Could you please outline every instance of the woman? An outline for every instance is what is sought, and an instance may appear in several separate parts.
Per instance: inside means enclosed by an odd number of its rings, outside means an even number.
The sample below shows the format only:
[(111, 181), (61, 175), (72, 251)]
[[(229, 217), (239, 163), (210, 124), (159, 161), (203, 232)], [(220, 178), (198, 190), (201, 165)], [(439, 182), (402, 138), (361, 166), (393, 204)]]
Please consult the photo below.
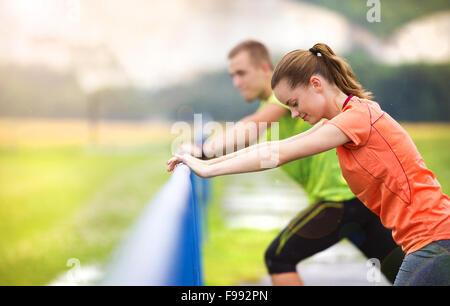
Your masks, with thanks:
[[(310, 205), (293, 218), (271, 243), (265, 252), (265, 263), (273, 285), (282, 286), (304, 285), (301, 275), (297, 271), (297, 265), (304, 260), (334, 245), (346, 237), (367, 258), (380, 260), (380, 270), (389, 282), (393, 284), (405, 254), (398, 245), (394, 242), (391, 231), (382, 225), (379, 218), (360, 202), (350, 190), (342, 175), (335, 149), (328, 151), (284, 164), (281, 168), (293, 179), (300, 184), (308, 197)], [(293, 120), (288, 113), (279, 120), (279, 139), (284, 139), (306, 131), (314, 126), (303, 120)], [(263, 108), (267, 103), (277, 104), (286, 107), (277, 100), (272, 93), (269, 99), (261, 103)], [(270, 139), (270, 129), (266, 139)]]
[(264, 170), (268, 165), (279, 166), (290, 161), (306, 157), (336, 148), (343, 175), (353, 193), (372, 211), (379, 216), (384, 226), (392, 230), (394, 240), (407, 254), (397, 275), (394, 285), (450, 285), (450, 199), (443, 193), (440, 185), (432, 172), (427, 169), (420, 154), (406, 131), (374, 102), (358, 97), (358, 93), (364, 92), (347, 62), (338, 56), (326, 44), (317, 44), (308, 50), (297, 50), (286, 54), (274, 70), (271, 85), (278, 100), (289, 107), (293, 117), (300, 117), (314, 125), (323, 118), (327, 119), (308, 131), (281, 141), (262, 143), (210, 161), (202, 161), (187, 155), (177, 155), (168, 161), (168, 170), (172, 171), (177, 163), (183, 162), (199, 175), (204, 177)]

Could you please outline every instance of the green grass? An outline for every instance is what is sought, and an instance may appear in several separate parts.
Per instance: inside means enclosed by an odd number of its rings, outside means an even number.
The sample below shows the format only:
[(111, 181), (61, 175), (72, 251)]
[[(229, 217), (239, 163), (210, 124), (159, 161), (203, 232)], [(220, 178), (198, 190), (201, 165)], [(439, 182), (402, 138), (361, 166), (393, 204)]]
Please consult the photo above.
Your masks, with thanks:
[(40, 149), (25, 148), (15, 149), (0, 148), (0, 285), (45, 285), (67, 268), (66, 263), (69, 258), (78, 258), (82, 265), (94, 262), (102, 263), (106, 260), (126, 229), (136, 217), (143, 206), (168, 178), (163, 164), (169, 154), (168, 143), (152, 146), (120, 150), (77, 147), (52, 147)]
[(406, 129), (414, 141), (428, 168), (433, 171), (437, 179), (440, 183), (445, 194), (450, 195), (450, 154), (447, 153), (450, 152), (450, 124), (441, 123), (443, 124), (402, 124)]
[(257, 283), (266, 272), (263, 262), (264, 251), (266, 247), (277, 234), (277, 230), (265, 231), (245, 229), (230, 229), (225, 225), (220, 203), (224, 195), (224, 185), (227, 183), (228, 177), (218, 177), (213, 179), (212, 185), (213, 187), (211, 201), (209, 209), (207, 233), (203, 250), (204, 262), (205, 284), (218, 286), (229, 285), (234, 285), (244, 283)]
[[(232, 285), (250, 283), (257, 283), (267, 273), (263, 258), (266, 248), (279, 232), (277, 231), (239, 230), (227, 228), (224, 223), (220, 202), (224, 194), (224, 187), (229, 177), (219, 177), (213, 179), (213, 199), (210, 207), (208, 224), (209, 239), (205, 240), (204, 251), (205, 281), (207, 285)], [(405, 127), (410, 134), (423, 157), (428, 168), (432, 170), (441, 184), (444, 192), (448, 195), (450, 191), (450, 154), (450, 124), (406, 124)]]

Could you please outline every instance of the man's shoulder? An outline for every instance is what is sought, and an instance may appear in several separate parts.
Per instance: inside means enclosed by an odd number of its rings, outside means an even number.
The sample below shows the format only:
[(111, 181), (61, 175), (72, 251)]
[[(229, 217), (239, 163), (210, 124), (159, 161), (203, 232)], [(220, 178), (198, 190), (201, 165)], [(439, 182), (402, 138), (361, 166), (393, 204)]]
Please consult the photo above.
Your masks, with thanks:
[(261, 105), (266, 105), (270, 103), (273, 104), (278, 105), (284, 108), (289, 110), (289, 107), (288, 107), (282, 103), (277, 99), (273, 93), (272, 93), (270, 97), (265, 100), (263, 100), (261, 101)]

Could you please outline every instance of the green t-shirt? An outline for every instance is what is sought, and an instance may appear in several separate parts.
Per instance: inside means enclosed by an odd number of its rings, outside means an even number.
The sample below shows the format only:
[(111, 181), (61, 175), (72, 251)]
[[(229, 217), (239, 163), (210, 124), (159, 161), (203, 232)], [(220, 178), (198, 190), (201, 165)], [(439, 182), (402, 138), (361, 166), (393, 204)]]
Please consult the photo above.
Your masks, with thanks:
[[(281, 166), (281, 167), (287, 174), (301, 185), (307, 194), (311, 204), (321, 201), (342, 201), (354, 198), (355, 196), (351, 191), (342, 175), (335, 148), (328, 151), (302, 159), (296, 160)], [(313, 126), (301, 119), (292, 119), (289, 112), (279, 120), (279, 140), (284, 139), (306, 131)], [(261, 101), (260, 109), (268, 103), (274, 103), (288, 109), (289, 108), (277, 100), (273, 93), (267, 100)], [(267, 140), (271, 140), (271, 129), (269, 128), (267, 132)]]

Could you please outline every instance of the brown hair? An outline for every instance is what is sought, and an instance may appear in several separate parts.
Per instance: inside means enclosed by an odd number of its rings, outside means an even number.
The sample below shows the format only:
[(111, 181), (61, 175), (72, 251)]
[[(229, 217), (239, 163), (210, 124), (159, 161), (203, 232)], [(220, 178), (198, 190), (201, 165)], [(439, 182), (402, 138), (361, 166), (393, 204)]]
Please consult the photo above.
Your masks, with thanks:
[(272, 60), (268, 50), (264, 44), (258, 41), (252, 40), (247, 40), (242, 42), (237, 45), (230, 51), (228, 55), (228, 59), (232, 58), (242, 51), (246, 51), (249, 53), (251, 60), (256, 67), (262, 63), (260, 62), (266, 61), (269, 65), (272, 70), (274, 68)]
[(307, 85), (312, 75), (317, 74), (321, 75), (329, 82), (336, 85), (341, 91), (347, 95), (352, 94), (360, 98), (369, 99), (373, 97), (371, 92), (366, 91), (357, 80), (349, 64), (342, 58), (337, 56), (330, 47), (322, 43), (318, 43), (308, 50), (294, 50), (284, 56), (276, 67), (272, 79), (271, 84), (272, 90), (285, 77), (293, 89), (298, 85)]

